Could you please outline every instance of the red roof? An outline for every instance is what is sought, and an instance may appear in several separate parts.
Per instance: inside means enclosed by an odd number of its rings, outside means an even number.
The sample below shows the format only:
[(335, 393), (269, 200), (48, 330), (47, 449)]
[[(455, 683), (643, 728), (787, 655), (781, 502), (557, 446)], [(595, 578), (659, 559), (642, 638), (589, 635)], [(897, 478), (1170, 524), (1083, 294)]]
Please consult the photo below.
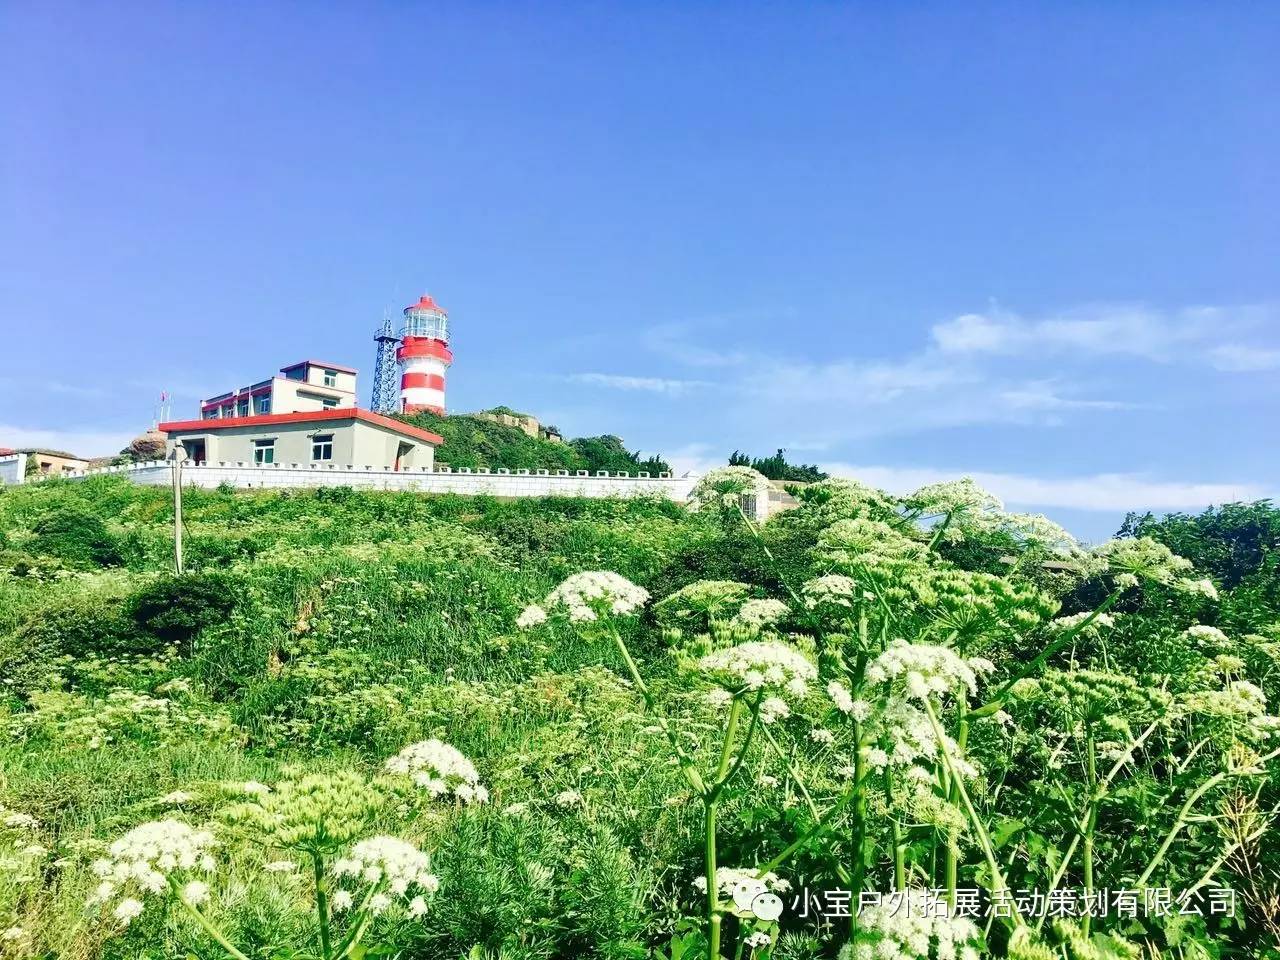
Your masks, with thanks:
[(442, 437), (429, 431), (412, 426), (395, 419), (360, 408), (350, 407), (306, 412), (256, 415), (252, 416), (166, 422), (158, 425), (158, 430), (165, 433), (199, 432), (253, 426), (268, 426), (293, 423), (319, 422), (338, 420), (356, 420), (377, 425), (401, 434), (435, 445), (443, 443)]
[(305, 360), (294, 364), (281, 368), (280, 372), (285, 372), (296, 369), (303, 366), (308, 366), (329, 369), (354, 375), (359, 374), (356, 369), (342, 365), (313, 360)]
[(0, 456), (7, 456), (15, 454), (16, 452), (15, 450), (8, 448), (0, 448)]
[(424, 294), (417, 303), (411, 305), (403, 311), (405, 314), (418, 311), (432, 311), (441, 313), (447, 315), (447, 311), (436, 303), (430, 294)]

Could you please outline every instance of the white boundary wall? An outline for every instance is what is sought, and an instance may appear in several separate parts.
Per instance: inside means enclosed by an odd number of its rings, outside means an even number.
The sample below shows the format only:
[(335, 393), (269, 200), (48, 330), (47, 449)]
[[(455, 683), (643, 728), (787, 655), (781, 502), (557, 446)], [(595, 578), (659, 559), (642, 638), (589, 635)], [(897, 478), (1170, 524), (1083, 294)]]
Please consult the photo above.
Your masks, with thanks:
[(11, 455), (0, 457), (0, 486), (21, 484), (25, 482), (25, 471), (27, 455), (23, 453), (19, 453)]
[[(354, 465), (264, 464), (222, 462), (202, 464), (185, 463), (182, 469), (183, 485), (214, 489), (224, 483), (243, 489), (349, 486), (353, 488), (494, 496), (508, 498), (558, 496), (598, 498), (648, 496), (662, 497), (678, 502), (686, 501), (699, 478), (692, 474), (681, 477), (556, 471), (454, 470), (444, 466), (400, 470)], [(122, 474), (139, 484), (168, 486), (172, 481), (172, 465), (164, 461), (150, 461), (63, 474), (64, 479), (79, 479), (87, 476)]]

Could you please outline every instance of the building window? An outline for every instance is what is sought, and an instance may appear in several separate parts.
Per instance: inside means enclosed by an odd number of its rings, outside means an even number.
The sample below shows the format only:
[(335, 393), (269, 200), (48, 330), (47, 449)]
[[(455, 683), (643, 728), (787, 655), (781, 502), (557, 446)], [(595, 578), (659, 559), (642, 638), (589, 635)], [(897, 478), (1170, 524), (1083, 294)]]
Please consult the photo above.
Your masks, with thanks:
[(211, 408), (204, 411), (204, 419), (219, 419), (219, 409), (215, 407), (216, 408)]
[(337, 381), (337, 375), (336, 371), (326, 369), (323, 372), (323, 384), (327, 387), (336, 387)]
[(326, 409), (332, 409), (337, 407), (338, 402), (336, 398), (322, 398), (322, 406)]
[(243, 417), (249, 415), (249, 398), (246, 397), (238, 401), (238, 411), (237, 415)]
[(333, 434), (327, 435), (315, 435), (312, 439), (312, 461), (331, 461), (333, 458)]
[(269, 414), (271, 411), (271, 398), (270, 394), (264, 394), (255, 398), (255, 410), (257, 414)]
[(273, 437), (272, 439), (254, 441), (254, 462), (258, 464), (269, 464), (274, 463), (274, 447), (275, 441)]

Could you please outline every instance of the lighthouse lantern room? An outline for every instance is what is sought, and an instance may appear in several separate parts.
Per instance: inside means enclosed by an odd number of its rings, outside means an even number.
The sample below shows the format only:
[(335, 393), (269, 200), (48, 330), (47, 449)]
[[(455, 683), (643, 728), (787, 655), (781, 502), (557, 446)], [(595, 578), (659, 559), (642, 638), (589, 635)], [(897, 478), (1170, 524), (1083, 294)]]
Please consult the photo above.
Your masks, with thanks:
[(448, 315), (429, 294), (421, 297), (419, 301), (404, 309), (404, 323), (396, 355), (401, 375), (400, 403), (403, 413), (427, 411), (441, 415), (445, 414), (445, 377), (453, 358), (449, 348)]

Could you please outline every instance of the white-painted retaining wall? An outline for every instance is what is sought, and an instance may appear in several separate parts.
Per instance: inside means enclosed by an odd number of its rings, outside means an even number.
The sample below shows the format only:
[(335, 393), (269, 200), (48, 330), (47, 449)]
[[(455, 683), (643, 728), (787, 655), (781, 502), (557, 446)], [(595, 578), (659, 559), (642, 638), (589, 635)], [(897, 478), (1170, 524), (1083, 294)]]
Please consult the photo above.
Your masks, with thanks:
[(0, 456), (0, 486), (20, 484), (25, 483), (25, 473), (27, 454), (18, 453), (12, 455)]
[[(558, 471), (456, 470), (444, 467), (399, 470), (351, 465), (272, 464), (262, 465), (243, 462), (182, 465), (183, 485), (214, 489), (223, 483), (242, 489), (350, 486), (354, 488), (511, 497), (569, 496), (595, 498), (657, 496), (680, 502), (687, 500), (698, 478), (694, 476), (608, 474)], [(142, 485), (166, 485), (172, 483), (172, 465), (164, 461), (151, 461), (64, 474), (63, 479), (80, 479), (87, 476), (121, 474)]]

